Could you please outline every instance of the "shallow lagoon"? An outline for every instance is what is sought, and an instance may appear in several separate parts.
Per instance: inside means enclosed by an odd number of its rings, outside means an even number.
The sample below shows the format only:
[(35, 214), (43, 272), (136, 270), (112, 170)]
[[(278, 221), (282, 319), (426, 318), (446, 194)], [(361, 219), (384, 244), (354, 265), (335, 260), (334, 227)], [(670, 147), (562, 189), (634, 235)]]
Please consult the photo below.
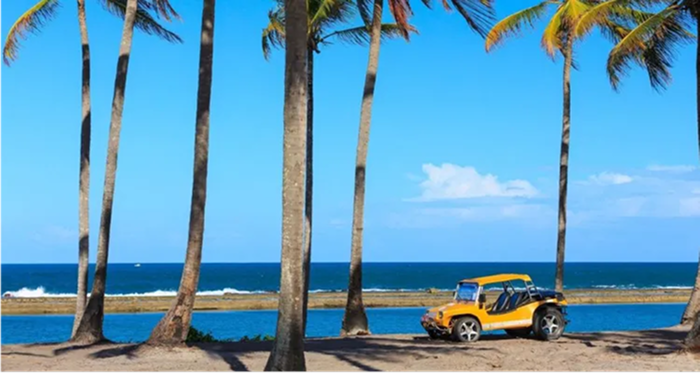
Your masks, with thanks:
[[(686, 304), (617, 304), (615, 305), (573, 305), (568, 307), (568, 318), (571, 322), (567, 327), (568, 332), (619, 331), (649, 329), (667, 327), (677, 324)], [(195, 312), (192, 325), (203, 331), (210, 331), (218, 338), (238, 338), (263, 334), (274, 335), (277, 312), (273, 310), (253, 311)], [(69, 338), (73, 320), (72, 315), (38, 315), (34, 316), (2, 316), (1, 344), (48, 342), (60, 342)], [(121, 342), (139, 342), (147, 339), (153, 327), (159, 320), (163, 313), (139, 313), (137, 314), (109, 314), (105, 316), (105, 336), (111, 340)], [(419, 323), (420, 316), (425, 312), (425, 308), (378, 308), (367, 310), (370, 323), (370, 328), (373, 334), (424, 333)], [(309, 311), (307, 336), (312, 337), (338, 336), (343, 313), (343, 309), (315, 309)]]

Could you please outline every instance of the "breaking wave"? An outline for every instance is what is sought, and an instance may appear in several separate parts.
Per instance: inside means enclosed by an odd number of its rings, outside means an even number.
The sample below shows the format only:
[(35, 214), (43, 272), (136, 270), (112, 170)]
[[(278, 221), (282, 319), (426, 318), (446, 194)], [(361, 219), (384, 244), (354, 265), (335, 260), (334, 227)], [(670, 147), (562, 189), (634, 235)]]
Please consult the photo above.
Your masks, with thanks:
[[(2, 296), (5, 298), (40, 298), (45, 297), (50, 298), (75, 297), (76, 293), (55, 293), (47, 292), (43, 286), (40, 286), (35, 289), (32, 289), (24, 287), (18, 290), (4, 292)], [(174, 296), (177, 294), (177, 290), (157, 290), (152, 292), (136, 293), (112, 294), (106, 294), (107, 297), (151, 297)], [(265, 291), (247, 291), (230, 288), (225, 288), (221, 290), (201, 291), (196, 293), (199, 295), (208, 296), (219, 296), (231, 294), (259, 294), (270, 293)]]
[[(2, 294), (2, 298), (51, 298), (76, 297), (76, 293), (57, 293), (47, 292), (42, 285), (34, 289), (25, 287), (15, 291), (7, 291)], [(592, 285), (591, 289), (630, 290), (647, 290), (651, 289), (680, 290), (692, 289), (692, 286), (663, 286), (637, 287), (633, 285)], [(240, 290), (233, 288), (225, 288), (220, 290), (205, 290), (197, 292), (197, 295), (208, 296), (240, 295), (247, 294), (269, 294), (276, 293), (276, 291), (270, 291), (258, 290), (254, 291)], [(177, 290), (156, 290), (154, 291), (140, 293), (136, 292), (129, 293), (107, 294), (106, 297), (161, 297), (176, 296)], [(429, 288), (415, 289), (399, 289), (365, 288), (362, 292), (373, 293), (402, 292), (427, 292)], [(334, 293), (345, 292), (345, 289), (315, 289), (308, 292), (313, 293)], [(455, 289), (435, 289), (441, 292), (450, 292)], [(500, 287), (487, 287), (487, 290), (498, 290), (503, 289)]]

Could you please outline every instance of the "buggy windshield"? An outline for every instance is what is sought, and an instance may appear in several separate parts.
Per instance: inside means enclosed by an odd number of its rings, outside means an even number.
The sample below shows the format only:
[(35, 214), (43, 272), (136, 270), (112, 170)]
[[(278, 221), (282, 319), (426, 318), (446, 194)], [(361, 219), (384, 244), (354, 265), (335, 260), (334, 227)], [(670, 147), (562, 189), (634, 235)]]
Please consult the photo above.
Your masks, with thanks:
[(477, 294), (478, 290), (478, 284), (474, 283), (460, 283), (457, 288), (455, 296), (455, 300), (462, 301), (476, 301)]

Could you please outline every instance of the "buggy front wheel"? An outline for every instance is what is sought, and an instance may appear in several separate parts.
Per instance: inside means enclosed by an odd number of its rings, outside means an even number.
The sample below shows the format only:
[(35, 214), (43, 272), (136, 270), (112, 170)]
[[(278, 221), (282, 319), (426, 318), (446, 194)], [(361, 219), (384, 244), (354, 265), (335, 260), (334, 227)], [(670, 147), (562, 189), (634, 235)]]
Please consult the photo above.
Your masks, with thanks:
[(460, 318), (454, 322), (452, 332), (452, 336), (455, 341), (462, 342), (476, 342), (480, 338), (481, 330), (481, 326), (476, 318), (470, 316), (466, 316)]

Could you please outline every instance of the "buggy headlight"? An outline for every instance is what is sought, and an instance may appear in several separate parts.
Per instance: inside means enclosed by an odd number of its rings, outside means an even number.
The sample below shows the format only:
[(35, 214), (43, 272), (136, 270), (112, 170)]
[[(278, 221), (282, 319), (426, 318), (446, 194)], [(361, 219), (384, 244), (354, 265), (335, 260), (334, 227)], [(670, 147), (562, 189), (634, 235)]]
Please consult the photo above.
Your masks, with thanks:
[(443, 313), (441, 310), (438, 314), (438, 319), (442, 319), (443, 317)]

